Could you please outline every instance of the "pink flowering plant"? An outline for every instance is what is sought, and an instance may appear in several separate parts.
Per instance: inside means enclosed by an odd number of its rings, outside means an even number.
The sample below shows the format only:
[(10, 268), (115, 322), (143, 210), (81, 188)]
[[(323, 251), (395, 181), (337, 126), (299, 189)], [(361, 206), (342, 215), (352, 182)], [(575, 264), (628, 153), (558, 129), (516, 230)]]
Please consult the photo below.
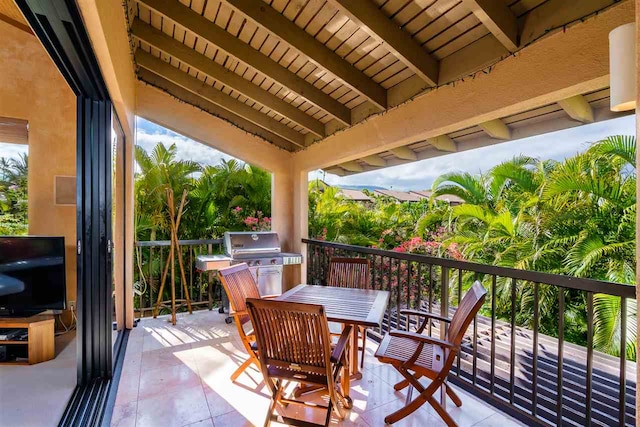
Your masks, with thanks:
[(271, 218), (264, 215), (263, 211), (255, 211), (248, 215), (242, 207), (238, 206), (232, 209), (232, 215), (240, 230), (253, 231), (271, 231)]

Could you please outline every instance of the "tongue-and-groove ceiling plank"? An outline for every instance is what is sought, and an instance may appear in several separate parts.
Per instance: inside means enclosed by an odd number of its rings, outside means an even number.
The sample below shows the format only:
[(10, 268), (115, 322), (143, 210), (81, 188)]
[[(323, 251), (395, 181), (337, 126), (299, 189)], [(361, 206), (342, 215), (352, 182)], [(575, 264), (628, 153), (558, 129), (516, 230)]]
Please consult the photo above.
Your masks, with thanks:
[[(572, 22), (615, 2), (611, 0), (585, 0), (577, 3), (565, 0), (204, 0), (127, 0), (131, 6), (133, 31), (143, 21), (176, 50), (157, 46), (157, 41), (134, 37), (136, 47), (169, 63), (177, 70), (208, 85), (209, 102), (213, 99), (237, 107), (236, 112), (246, 112), (249, 122), (255, 127), (259, 123), (284, 140), (295, 150), (342, 129), (355, 125), (386, 106), (397, 106), (437, 83), (442, 85), (485, 68), (504, 57), (516, 47), (526, 45), (545, 34), (548, 28)], [(519, 29), (514, 35), (514, 21)]]
[(385, 43), (386, 48), (399, 60), (400, 60), (416, 74), (432, 86), (437, 85), (438, 77), (438, 66), (437, 61), (427, 54), (413, 38), (387, 18), (385, 14), (377, 8), (375, 4), (368, 1), (336, 0), (329, 0), (329, 2), (346, 14), (354, 24), (355, 28), (354, 33), (359, 28), (381, 43)]
[(300, 147), (304, 147), (304, 135), (264, 114), (202, 81), (183, 72), (177, 68), (149, 53), (138, 50), (135, 57), (137, 64), (142, 67), (191, 92), (269, 131), (284, 138)]
[(184, 63), (217, 81), (232, 88), (259, 103), (279, 113), (320, 137), (324, 137), (324, 125), (297, 108), (250, 82), (242, 77), (191, 49), (168, 35), (137, 19), (132, 25), (132, 34), (137, 38), (144, 41), (159, 50)]
[(198, 108), (237, 126), (245, 131), (258, 136), (287, 151), (293, 151), (298, 147), (289, 141), (247, 120), (243, 117), (229, 111), (191, 92), (148, 70), (141, 68), (139, 71), (139, 75), (144, 82), (159, 89), (184, 102)]
[[(251, 41), (250, 31), (245, 31), (245, 24), (238, 14), (228, 22), (234, 24), (228, 26), (226, 30), (216, 25), (211, 25), (211, 21), (178, 2), (162, 0), (144, 0), (145, 5), (170, 20), (189, 30), (208, 43), (215, 46), (231, 56), (276, 81), (288, 89), (304, 97), (311, 103), (323, 110), (346, 125), (351, 125), (350, 113), (346, 107), (306, 81), (285, 68), (272, 58), (261, 55), (256, 55), (255, 49), (246, 43), (247, 39)], [(274, 49), (270, 49), (268, 45), (261, 44), (260, 49), (263, 53), (268, 52), (273, 53)], [(284, 53), (275, 52), (276, 56), (282, 58), (286, 50), (283, 45)], [(241, 33), (245, 33), (243, 37), (237, 38)]]
[(387, 104), (386, 90), (377, 84), (365, 75), (355, 69), (324, 44), (301, 29), (294, 23), (271, 7), (256, 0), (225, 0), (225, 3), (258, 25), (264, 28), (281, 40), (305, 55), (318, 66), (330, 72), (350, 87), (364, 96), (375, 105), (384, 110)]

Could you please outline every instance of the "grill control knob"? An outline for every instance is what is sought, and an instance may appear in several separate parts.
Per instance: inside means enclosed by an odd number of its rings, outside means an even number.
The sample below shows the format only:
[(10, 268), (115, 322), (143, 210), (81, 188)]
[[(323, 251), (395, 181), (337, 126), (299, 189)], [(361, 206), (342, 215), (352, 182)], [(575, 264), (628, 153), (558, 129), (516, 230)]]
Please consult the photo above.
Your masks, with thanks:
[(271, 259), (271, 264), (274, 265), (275, 265), (277, 261), (275, 260), (277, 259)]
[(258, 266), (261, 265), (261, 261), (260, 260), (256, 260), (254, 263), (254, 265)]

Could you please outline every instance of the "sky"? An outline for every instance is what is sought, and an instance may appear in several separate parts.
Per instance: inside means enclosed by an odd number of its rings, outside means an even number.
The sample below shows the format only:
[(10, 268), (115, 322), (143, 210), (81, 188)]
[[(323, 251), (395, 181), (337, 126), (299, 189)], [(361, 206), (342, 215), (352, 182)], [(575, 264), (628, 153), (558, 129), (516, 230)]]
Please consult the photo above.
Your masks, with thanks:
[(142, 118), (137, 118), (137, 133), (136, 131), (137, 144), (144, 148), (147, 152), (151, 152), (157, 143), (161, 142), (168, 147), (175, 142), (177, 149), (177, 157), (182, 160), (191, 160), (207, 165), (216, 165), (223, 159), (228, 160), (234, 158), (228, 155), (157, 125)]
[(4, 157), (7, 158), (17, 158), (20, 154), (24, 153), (28, 153), (28, 145), (21, 144), (7, 143), (0, 142), (0, 158)]
[[(462, 152), (364, 173), (343, 177), (318, 171), (309, 173), (310, 179), (323, 178), (329, 185), (361, 185), (378, 186), (403, 190), (422, 190), (430, 188), (433, 181), (439, 175), (449, 172), (467, 172), (474, 174), (485, 172), (494, 166), (518, 155), (524, 155), (544, 159), (562, 160), (586, 149), (589, 142), (597, 141), (607, 136), (616, 134), (635, 135), (635, 117), (631, 115), (622, 118), (581, 126), (574, 128)], [(175, 143), (177, 147), (177, 157), (181, 159), (193, 160), (205, 165), (215, 165), (222, 159), (231, 159), (232, 157), (138, 117), (137, 122), (137, 143), (149, 152), (159, 141), (167, 146)], [(27, 152), (28, 147), (24, 145), (9, 144), (0, 142), (0, 157), (14, 157), (23, 152)]]

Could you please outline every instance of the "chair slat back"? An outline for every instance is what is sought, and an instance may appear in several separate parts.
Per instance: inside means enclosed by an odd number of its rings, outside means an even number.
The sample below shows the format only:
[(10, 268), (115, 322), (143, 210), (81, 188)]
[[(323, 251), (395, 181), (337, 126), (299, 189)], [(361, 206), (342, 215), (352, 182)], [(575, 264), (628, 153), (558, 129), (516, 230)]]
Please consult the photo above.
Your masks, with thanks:
[(329, 269), (327, 281), (327, 286), (366, 289), (370, 289), (369, 281), (370, 261), (365, 258), (351, 258), (331, 257), (329, 265)]
[[(246, 298), (260, 298), (259, 288), (246, 263), (241, 263), (218, 271), (221, 282), (229, 298), (231, 309), (236, 312), (246, 312)], [(249, 314), (239, 315), (239, 320), (243, 324), (249, 321)]]
[(323, 306), (272, 300), (248, 299), (247, 304), (258, 345), (258, 353), (262, 364), (282, 366), (296, 365), (305, 370), (330, 374), (330, 366), (331, 346), (327, 319)]
[(451, 321), (447, 334), (447, 341), (451, 342), (456, 345), (460, 345), (467, 329), (475, 316), (484, 303), (487, 292), (480, 282), (476, 281), (473, 285), (467, 292), (460, 303)]

